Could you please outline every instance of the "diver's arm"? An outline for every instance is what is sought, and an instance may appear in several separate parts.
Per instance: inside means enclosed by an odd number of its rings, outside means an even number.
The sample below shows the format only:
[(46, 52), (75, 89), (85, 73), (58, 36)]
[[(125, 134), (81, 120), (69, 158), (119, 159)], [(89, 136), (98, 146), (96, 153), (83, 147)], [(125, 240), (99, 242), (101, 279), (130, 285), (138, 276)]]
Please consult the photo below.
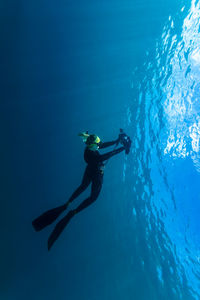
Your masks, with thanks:
[(118, 139), (113, 141), (107, 142), (100, 142), (99, 147), (99, 149), (105, 148), (116, 144), (116, 146), (119, 142), (119, 137)]
[(110, 158), (115, 155), (123, 151), (124, 150), (126, 149), (123, 147), (121, 147), (112, 151), (99, 156), (98, 159), (101, 163), (102, 162), (109, 159)]
[(104, 142), (103, 144), (103, 142), (99, 145), (99, 149), (102, 149), (116, 144), (118, 142), (116, 141), (113, 141), (109, 142)]

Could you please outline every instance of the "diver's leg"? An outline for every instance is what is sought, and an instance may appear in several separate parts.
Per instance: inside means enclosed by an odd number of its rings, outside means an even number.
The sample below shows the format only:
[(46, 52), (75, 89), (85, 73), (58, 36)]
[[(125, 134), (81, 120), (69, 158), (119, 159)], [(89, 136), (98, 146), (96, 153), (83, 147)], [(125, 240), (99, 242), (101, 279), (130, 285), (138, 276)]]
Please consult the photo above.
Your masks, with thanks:
[(67, 225), (71, 219), (74, 215), (90, 205), (91, 204), (96, 200), (101, 190), (103, 180), (103, 176), (101, 175), (97, 177), (92, 181), (92, 185), (91, 196), (81, 203), (76, 210), (70, 210), (66, 216), (59, 221), (51, 234), (48, 240), (48, 249), (49, 251), (56, 240), (57, 240), (61, 233)]
[(90, 171), (86, 168), (82, 181), (81, 185), (76, 189), (69, 199), (66, 204), (66, 207), (76, 198), (88, 187), (92, 180), (91, 179), (89, 172)]
[(93, 203), (98, 197), (100, 193), (102, 187), (103, 179), (103, 175), (98, 175), (92, 182), (91, 195), (85, 200), (74, 210), (73, 209), (74, 214), (75, 214), (81, 211)]

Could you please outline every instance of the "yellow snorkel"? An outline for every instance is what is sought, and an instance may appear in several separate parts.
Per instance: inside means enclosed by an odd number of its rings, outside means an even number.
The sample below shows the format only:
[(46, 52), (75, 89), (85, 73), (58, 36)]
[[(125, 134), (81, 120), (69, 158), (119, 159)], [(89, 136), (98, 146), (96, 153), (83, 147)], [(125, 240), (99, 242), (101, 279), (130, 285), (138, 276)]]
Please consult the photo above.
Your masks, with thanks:
[(88, 134), (88, 130), (87, 132), (83, 132), (78, 134), (78, 136), (80, 136), (85, 144), (87, 140), (87, 138), (91, 135)]

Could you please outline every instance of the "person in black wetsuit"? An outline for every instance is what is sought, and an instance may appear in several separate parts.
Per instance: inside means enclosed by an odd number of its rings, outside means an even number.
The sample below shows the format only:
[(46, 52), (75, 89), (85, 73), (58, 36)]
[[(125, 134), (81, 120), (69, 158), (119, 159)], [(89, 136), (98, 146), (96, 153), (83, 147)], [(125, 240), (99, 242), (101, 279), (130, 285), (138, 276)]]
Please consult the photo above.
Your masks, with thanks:
[(117, 145), (120, 141), (119, 138), (114, 141), (102, 143), (97, 135), (89, 135), (86, 141), (86, 147), (84, 153), (84, 159), (87, 165), (81, 184), (75, 191), (67, 202), (66, 209), (70, 203), (76, 198), (92, 183), (91, 192), (90, 196), (86, 199), (74, 210), (70, 210), (66, 216), (58, 223), (50, 236), (48, 240), (48, 249), (49, 251), (55, 241), (73, 216), (87, 207), (93, 203), (98, 197), (100, 193), (102, 186), (103, 180), (103, 176), (104, 162), (113, 156), (127, 149), (123, 145), (119, 148), (102, 155), (99, 153), (98, 149), (102, 149), (113, 145)]
[(92, 203), (96, 200), (101, 190), (103, 181), (104, 166), (104, 162), (113, 156), (125, 150), (124, 146), (102, 155), (99, 153), (98, 149), (102, 149), (119, 143), (119, 139), (115, 140), (116, 141), (102, 143), (99, 138), (95, 135), (90, 135), (86, 142), (86, 147), (84, 153), (84, 159), (87, 165), (81, 184), (77, 189), (72, 195), (66, 204), (67, 206), (76, 198), (92, 183), (91, 191), (91, 195), (77, 207), (77, 209), (73, 211), (74, 214), (81, 211)]
[[(121, 130), (118, 139), (114, 141), (102, 143), (99, 138), (99, 137), (93, 134), (90, 135), (86, 133), (79, 134), (83, 139), (86, 145), (84, 153), (84, 159), (87, 164), (81, 184), (75, 191), (68, 200), (65, 204), (50, 210), (44, 213), (32, 221), (32, 225), (36, 231), (39, 231), (51, 224), (59, 217), (59, 215), (65, 211), (70, 203), (82, 193), (92, 183), (90, 196), (86, 199), (75, 209), (68, 212), (67, 215), (60, 220), (55, 227), (48, 240), (48, 251), (57, 239), (72, 217), (77, 213), (81, 211), (93, 203), (98, 197), (102, 187), (105, 162), (106, 161), (113, 156), (125, 150), (125, 153), (128, 154), (130, 150), (131, 142), (130, 138)], [(120, 143), (123, 145), (117, 149), (101, 155), (98, 150), (114, 145), (118, 145)]]

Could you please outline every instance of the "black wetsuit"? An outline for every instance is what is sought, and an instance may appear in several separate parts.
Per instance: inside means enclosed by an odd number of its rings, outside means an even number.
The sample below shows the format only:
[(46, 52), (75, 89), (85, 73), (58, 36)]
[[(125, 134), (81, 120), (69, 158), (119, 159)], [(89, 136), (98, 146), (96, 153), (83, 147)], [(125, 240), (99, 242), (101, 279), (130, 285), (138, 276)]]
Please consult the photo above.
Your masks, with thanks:
[[(107, 160), (111, 157), (125, 150), (124, 146), (117, 149), (102, 155), (97, 151), (93, 151), (86, 148), (84, 154), (84, 158), (87, 164), (87, 166), (81, 184), (74, 193), (73, 193), (68, 202), (69, 203), (71, 202), (77, 197), (88, 187), (91, 182), (92, 184), (91, 193), (89, 197), (82, 202), (76, 209), (69, 211), (67, 215), (60, 220), (57, 224), (49, 237), (48, 242), (48, 250), (50, 250), (52, 246), (71, 219), (74, 215), (90, 205), (96, 200), (101, 190), (102, 185), (103, 181), (103, 166), (104, 166), (103, 162)], [(110, 142), (100, 144), (100, 149), (116, 144), (119, 140)], [(61, 206), (61, 211), (63, 211), (62, 208)], [(66, 207), (64, 204), (64, 209)]]
[[(56, 208), (50, 210), (44, 213), (33, 221), (32, 224), (36, 231), (39, 231), (51, 224), (59, 217), (61, 213), (65, 211), (69, 203), (71, 202), (77, 197), (92, 183), (91, 193), (89, 197), (82, 202), (77, 208), (69, 211), (56, 225), (54, 229), (50, 235), (48, 241), (48, 249), (49, 251), (56, 240), (57, 240), (61, 233), (74, 215), (90, 205), (96, 200), (101, 190), (103, 181), (103, 172), (104, 162), (113, 156), (125, 150), (125, 147), (121, 147), (117, 149), (102, 155), (97, 151), (92, 151), (86, 147), (84, 154), (84, 158), (87, 165), (81, 184), (72, 195), (66, 204), (60, 206)], [(99, 144), (100, 149), (117, 144), (118, 144), (119, 140), (111, 142), (103, 143)]]
[[(113, 156), (121, 152), (126, 148), (122, 147), (121, 147), (105, 154), (100, 155), (99, 151), (93, 151), (86, 147), (84, 154), (84, 159), (87, 164), (87, 166), (81, 184), (77, 189), (72, 195), (69, 200), (69, 202), (71, 202), (76, 198), (88, 187), (91, 182), (92, 184), (91, 191), (91, 195), (79, 205), (75, 211), (76, 213), (79, 212), (94, 202), (97, 198), (98, 197), (102, 187), (103, 179), (103, 172), (104, 164), (103, 162), (107, 160)], [(100, 143), (99, 147), (100, 149), (108, 147), (113, 145), (117, 143), (117, 140), (112, 142)]]

